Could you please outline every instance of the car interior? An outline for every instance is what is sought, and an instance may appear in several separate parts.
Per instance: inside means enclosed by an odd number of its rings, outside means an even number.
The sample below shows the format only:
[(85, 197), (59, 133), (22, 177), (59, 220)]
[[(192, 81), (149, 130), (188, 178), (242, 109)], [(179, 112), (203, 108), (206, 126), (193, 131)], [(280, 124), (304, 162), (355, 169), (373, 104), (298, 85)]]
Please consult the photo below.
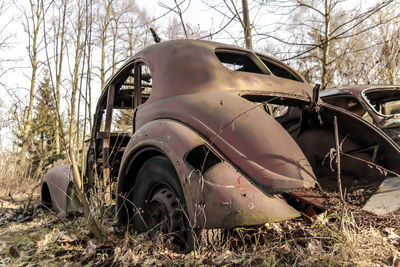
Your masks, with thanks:
[[(113, 106), (108, 103), (103, 103), (103, 109), (100, 115), (101, 117), (101, 122), (97, 129), (95, 150), (96, 160), (98, 166), (103, 166), (102, 169), (107, 168), (107, 163), (110, 170), (111, 181), (117, 180), (118, 172), (122, 157), (126, 147), (134, 132), (134, 121), (135, 109), (137, 105), (135, 98), (137, 94), (135, 91), (134, 70), (134, 66), (117, 77), (116, 82), (108, 87), (108, 95), (104, 102), (108, 102), (109, 99), (113, 98)], [(150, 72), (147, 66), (141, 64), (138, 69), (140, 69), (140, 81), (139, 86), (142, 88), (139, 94), (139, 103), (142, 104), (146, 102), (150, 96), (152, 85), (152, 80)], [(97, 170), (99, 176), (102, 176), (102, 170)], [(104, 159), (106, 154), (108, 162)]]
[(375, 89), (364, 90), (363, 95), (368, 101), (377, 113), (384, 116), (388, 116), (398, 114), (400, 114), (400, 89), (379, 89), (373, 88)]

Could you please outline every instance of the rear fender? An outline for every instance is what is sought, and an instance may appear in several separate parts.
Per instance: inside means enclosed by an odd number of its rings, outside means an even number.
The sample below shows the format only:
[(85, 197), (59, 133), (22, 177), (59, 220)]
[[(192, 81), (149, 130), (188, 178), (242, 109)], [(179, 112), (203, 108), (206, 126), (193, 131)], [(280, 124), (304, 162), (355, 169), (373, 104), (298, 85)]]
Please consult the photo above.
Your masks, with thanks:
[[(139, 127), (153, 121), (157, 118), (162, 119), (168, 118), (181, 122), (200, 133), (202, 137), (211, 142), (216, 149), (228, 159), (250, 179), (264, 190), (272, 194), (314, 187), (316, 183), (316, 179), (312, 169), (304, 154), (288, 132), (271, 116), (265, 110), (260, 103), (254, 103), (232, 92), (227, 92), (219, 90), (186, 94), (167, 98), (152, 104), (145, 104), (139, 107), (137, 112), (136, 123)], [(273, 96), (264, 96), (267, 100)]]
[(199, 174), (189, 176), (187, 183), (187, 191), (194, 196), (193, 199), (197, 199), (194, 212), (197, 220), (195, 224), (203, 228), (230, 228), (244, 226), (261, 225), (268, 222), (277, 222), (291, 219), (300, 216), (299, 212), (290, 206), (282, 199), (279, 196), (270, 194), (262, 190), (234, 168), (230, 163), (224, 161), (211, 169), (203, 175)]
[(56, 166), (49, 170), (49, 171), (45, 176), (42, 182), (42, 194), (41, 198), (43, 203), (49, 208), (51, 208), (57, 213), (78, 211), (80, 207), (79, 200), (76, 195), (74, 189), (73, 184), (70, 179), (72, 172), (72, 167), (65, 165), (59, 165), (61, 166)]
[[(182, 123), (166, 119), (161, 119), (146, 124), (137, 131), (130, 141), (123, 156), (119, 172), (118, 187), (117, 215), (121, 223), (128, 203), (123, 200), (132, 190), (136, 174), (140, 166), (135, 165), (135, 161), (141, 158), (141, 154), (157, 155), (161, 154), (167, 157), (174, 166), (185, 196), (185, 202), (189, 220), (194, 228), (215, 228), (257, 225), (267, 222), (279, 221), (297, 217), (299, 213), (278, 197), (264, 192), (251, 182), (241, 173), (208, 142), (196, 132)], [(204, 146), (219, 159), (212, 164), (207, 166), (207, 171), (195, 167), (193, 162), (188, 163), (189, 155), (200, 146)]]

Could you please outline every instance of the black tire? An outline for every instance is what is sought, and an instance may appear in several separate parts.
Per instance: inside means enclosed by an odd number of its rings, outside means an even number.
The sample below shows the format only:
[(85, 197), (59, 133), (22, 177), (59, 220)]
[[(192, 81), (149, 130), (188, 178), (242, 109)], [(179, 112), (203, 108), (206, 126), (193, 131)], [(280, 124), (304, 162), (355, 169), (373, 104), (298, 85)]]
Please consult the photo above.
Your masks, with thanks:
[(193, 241), (192, 232), (189, 226), (185, 205), (184, 197), (179, 180), (174, 167), (168, 159), (162, 156), (156, 156), (147, 160), (140, 169), (134, 185), (132, 201), (133, 205), (133, 227), (139, 232), (149, 231), (152, 236), (158, 233), (167, 234), (168, 238), (174, 249), (183, 250), (193, 250)]

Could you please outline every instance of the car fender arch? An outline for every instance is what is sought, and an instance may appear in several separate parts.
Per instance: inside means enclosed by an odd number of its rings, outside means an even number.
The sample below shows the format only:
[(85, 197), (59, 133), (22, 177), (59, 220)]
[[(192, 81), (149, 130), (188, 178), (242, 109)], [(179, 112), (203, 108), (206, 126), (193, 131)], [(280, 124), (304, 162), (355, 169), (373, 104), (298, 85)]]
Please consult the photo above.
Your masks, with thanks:
[(72, 170), (71, 166), (67, 165), (59, 165), (50, 169), (43, 179), (41, 187), (41, 196), (42, 204), (48, 208), (52, 209), (57, 213), (63, 213), (72, 212), (76, 211), (80, 209), (79, 199), (75, 193), (73, 183), (70, 178), (72, 175)]
[[(119, 223), (124, 224), (129, 223), (130, 213), (134, 209), (129, 202), (137, 173), (142, 163), (151, 157), (158, 155), (162, 155), (168, 158), (174, 166), (184, 193), (187, 215), (193, 228), (226, 228), (255, 225), (289, 219), (300, 216), (298, 212), (277, 196), (266, 193), (254, 184), (226, 159), (207, 141), (195, 131), (181, 122), (168, 119), (160, 119), (146, 124), (137, 130), (127, 146), (121, 162), (118, 179), (117, 192), (117, 205), (116, 214)], [(188, 155), (200, 146), (204, 146), (209, 149), (207, 153), (211, 152), (221, 160), (214, 160), (207, 170), (196, 169), (195, 164), (188, 162)]]
[(121, 161), (118, 178), (117, 187), (117, 207), (116, 211), (118, 220), (122, 223), (129, 221), (129, 201), (133, 186), (135, 182), (136, 176), (142, 164), (149, 158), (160, 155), (164, 156), (170, 160), (174, 167), (178, 176), (185, 195), (185, 202), (187, 206), (188, 216), (191, 217), (191, 199), (187, 195), (184, 189), (184, 182), (186, 174), (189, 170), (187, 165), (184, 161), (184, 155), (192, 148), (205, 142), (199, 135), (181, 123), (173, 120), (166, 119), (162, 119), (147, 123), (135, 132), (127, 146)]

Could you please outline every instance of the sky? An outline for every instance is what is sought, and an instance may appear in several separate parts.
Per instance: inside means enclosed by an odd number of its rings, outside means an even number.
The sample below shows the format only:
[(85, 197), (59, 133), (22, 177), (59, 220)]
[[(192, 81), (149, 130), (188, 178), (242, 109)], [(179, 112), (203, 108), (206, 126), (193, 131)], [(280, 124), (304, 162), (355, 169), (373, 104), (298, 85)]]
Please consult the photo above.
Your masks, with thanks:
[[(211, 26), (213, 13), (202, 0), (191, 0), (190, 3), (190, 7), (183, 15), (183, 19), (191, 22), (196, 25), (200, 25), (202, 29), (207, 29)], [(176, 5), (173, 0), (142, 0), (138, 2), (141, 7), (146, 9), (152, 16), (157, 17), (167, 12), (169, 10), (161, 6), (164, 4), (172, 8)], [(171, 12), (168, 16), (177, 16)], [(182, 7), (186, 7), (184, 4)]]

